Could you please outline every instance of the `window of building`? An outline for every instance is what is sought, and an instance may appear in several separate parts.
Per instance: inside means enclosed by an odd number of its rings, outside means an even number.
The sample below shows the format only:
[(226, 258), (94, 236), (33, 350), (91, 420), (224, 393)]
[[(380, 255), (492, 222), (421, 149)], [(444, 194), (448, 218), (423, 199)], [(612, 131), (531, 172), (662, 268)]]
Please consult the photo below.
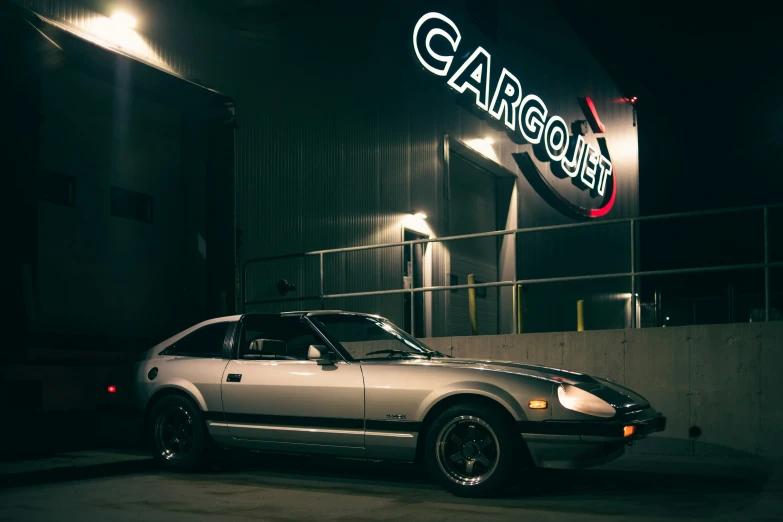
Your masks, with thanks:
[(112, 185), (110, 194), (111, 202), (110, 204), (112, 216), (127, 218), (148, 223), (152, 223), (153, 219), (153, 201), (151, 195), (120, 188)]
[(198, 357), (208, 358), (222, 357), (223, 346), (228, 327), (230, 323), (226, 322), (220, 322), (207, 325), (187, 335), (159, 354), (166, 355)]

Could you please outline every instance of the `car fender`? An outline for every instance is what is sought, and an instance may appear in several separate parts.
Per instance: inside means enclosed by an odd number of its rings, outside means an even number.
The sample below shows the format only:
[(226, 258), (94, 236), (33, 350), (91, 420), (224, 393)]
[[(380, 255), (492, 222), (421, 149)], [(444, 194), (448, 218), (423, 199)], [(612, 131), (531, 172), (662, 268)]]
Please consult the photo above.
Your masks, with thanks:
[(150, 396), (151, 398), (157, 395), (161, 392), (166, 391), (177, 390), (186, 394), (195, 402), (202, 411), (209, 411), (205, 400), (202, 394), (194, 384), (184, 379), (180, 378), (172, 377), (158, 384), (151, 392)]
[(513, 416), (515, 420), (525, 420), (527, 417), (523, 409), (516, 399), (509, 393), (501, 388), (491, 383), (475, 381), (463, 381), (461, 382), (456, 382), (432, 391), (421, 403), (417, 412), (416, 418), (423, 421), (428, 413), (438, 404), (449, 397), (461, 394), (470, 394), (485, 397), (498, 403), (502, 406)]

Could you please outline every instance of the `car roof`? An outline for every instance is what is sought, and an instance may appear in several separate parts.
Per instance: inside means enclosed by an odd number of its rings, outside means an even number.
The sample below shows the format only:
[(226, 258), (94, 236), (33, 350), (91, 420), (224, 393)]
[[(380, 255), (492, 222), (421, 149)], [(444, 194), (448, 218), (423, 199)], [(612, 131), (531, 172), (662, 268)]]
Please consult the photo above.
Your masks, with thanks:
[(253, 313), (253, 312), (244, 314), (243, 317), (254, 316), (305, 316), (328, 315), (338, 314), (366, 316), (376, 318), (382, 318), (381, 316), (374, 314), (341, 310), (322, 310), (317, 310), (286, 311), (283, 312), (273, 313)]
[(156, 349), (168, 346), (176, 342), (192, 332), (204, 326), (216, 323), (237, 321), (243, 316), (239, 315), (235, 315), (231, 316), (226, 316), (209, 319), (198, 323), (170, 337), (154, 346), (153, 349)]

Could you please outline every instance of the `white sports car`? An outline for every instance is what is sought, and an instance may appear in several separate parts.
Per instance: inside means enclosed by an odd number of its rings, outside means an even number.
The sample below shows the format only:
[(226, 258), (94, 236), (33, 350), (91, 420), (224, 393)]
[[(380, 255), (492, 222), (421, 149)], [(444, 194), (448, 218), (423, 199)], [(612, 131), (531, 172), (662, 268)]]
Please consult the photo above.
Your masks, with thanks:
[[(447, 489), (459, 495), (482, 496), (496, 492), (531, 467), (582, 467), (605, 462), (621, 456), (627, 444), (665, 428), (665, 419), (639, 394), (607, 379), (561, 370), (510, 362), (456, 359), (432, 350), (380, 316), (337, 311), (316, 311), (275, 314), (250, 314), (213, 319), (196, 325), (151, 348), (134, 369), (132, 392), (124, 397), (143, 413), (156, 458), (166, 469), (191, 470), (202, 464), (212, 448), (220, 447), (425, 463), (434, 477)], [(117, 385), (111, 399), (121, 401), (121, 391)]]

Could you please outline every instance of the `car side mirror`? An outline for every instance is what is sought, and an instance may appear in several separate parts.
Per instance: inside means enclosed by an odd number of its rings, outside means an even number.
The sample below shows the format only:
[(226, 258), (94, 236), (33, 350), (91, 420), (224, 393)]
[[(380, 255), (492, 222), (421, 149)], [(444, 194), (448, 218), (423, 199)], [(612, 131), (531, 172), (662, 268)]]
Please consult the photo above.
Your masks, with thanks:
[(332, 352), (326, 346), (322, 345), (310, 345), (308, 349), (308, 359), (317, 361), (318, 365), (329, 365), (334, 364), (334, 357)]

